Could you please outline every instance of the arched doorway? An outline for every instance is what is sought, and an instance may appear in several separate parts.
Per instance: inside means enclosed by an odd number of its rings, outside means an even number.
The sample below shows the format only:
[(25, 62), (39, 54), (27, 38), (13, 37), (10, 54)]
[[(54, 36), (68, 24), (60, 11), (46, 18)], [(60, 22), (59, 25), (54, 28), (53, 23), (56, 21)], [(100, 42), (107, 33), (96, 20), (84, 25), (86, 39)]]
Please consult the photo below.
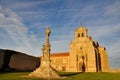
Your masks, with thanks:
[(79, 62), (79, 71), (81, 72), (85, 72), (85, 63), (83, 62)]

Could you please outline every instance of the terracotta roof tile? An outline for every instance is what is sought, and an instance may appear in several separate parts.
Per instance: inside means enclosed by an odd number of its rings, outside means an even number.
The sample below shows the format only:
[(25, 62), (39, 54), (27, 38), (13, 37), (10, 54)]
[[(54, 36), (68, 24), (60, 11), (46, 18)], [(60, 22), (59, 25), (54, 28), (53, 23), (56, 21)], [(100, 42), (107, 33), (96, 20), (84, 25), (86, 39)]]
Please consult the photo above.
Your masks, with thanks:
[(63, 52), (59, 53), (53, 53), (49, 56), (54, 57), (58, 57), (65, 56), (69, 56), (69, 52)]

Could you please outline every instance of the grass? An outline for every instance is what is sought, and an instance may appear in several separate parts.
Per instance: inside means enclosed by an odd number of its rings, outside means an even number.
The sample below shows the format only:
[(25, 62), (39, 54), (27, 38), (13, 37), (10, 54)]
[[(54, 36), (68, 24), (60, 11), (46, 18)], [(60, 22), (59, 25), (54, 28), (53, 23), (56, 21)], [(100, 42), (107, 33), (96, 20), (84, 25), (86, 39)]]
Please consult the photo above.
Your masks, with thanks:
[[(66, 76), (69, 78), (65, 79), (61, 79), (64, 80), (120, 80), (120, 73), (106, 73), (102, 72), (96, 73), (71, 73), (66, 72), (62, 73), (58, 73), (62, 76)], [(29, 78), (21, 77), (19, 76), (24, 76), (29, 74), (31, 72), (11, 72), (13, 73), (7, 72), (9, 73), (0, 73), (0, 80), (42, 80), (44, 79), (33, 78)], [(54, 80), (61, 80), (59, 79), (51, 79)]]

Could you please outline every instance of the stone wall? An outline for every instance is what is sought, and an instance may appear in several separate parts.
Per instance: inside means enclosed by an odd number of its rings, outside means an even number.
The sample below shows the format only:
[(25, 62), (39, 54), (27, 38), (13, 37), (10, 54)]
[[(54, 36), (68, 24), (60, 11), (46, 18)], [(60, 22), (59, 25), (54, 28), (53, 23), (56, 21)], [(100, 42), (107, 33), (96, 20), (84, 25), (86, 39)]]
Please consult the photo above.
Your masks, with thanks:
[(32, 56), (22, 53), (10, 50), (8, 50), (0, 49), (0, 70), (3, 71), (28, 71), (36, 69), (38, 66), (39, 68), (40, 62), (40, 58), (39, 58)]

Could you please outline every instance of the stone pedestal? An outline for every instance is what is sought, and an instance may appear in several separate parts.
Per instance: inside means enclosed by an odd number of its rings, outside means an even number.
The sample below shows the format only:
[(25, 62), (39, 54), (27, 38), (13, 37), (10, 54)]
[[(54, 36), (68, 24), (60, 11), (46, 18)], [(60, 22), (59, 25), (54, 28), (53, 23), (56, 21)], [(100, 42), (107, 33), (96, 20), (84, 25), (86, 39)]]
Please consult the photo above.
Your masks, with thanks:
[(32, 77), (35, 78), (33, 77), (38, 78), (60, 78), (60, 77), (56, 72), (49, 64), (50, 61), (46, 60), (42, 60), (41, 62), (41, 66), (36, 69), (36, 70), (29, 74), (29, 77)]

